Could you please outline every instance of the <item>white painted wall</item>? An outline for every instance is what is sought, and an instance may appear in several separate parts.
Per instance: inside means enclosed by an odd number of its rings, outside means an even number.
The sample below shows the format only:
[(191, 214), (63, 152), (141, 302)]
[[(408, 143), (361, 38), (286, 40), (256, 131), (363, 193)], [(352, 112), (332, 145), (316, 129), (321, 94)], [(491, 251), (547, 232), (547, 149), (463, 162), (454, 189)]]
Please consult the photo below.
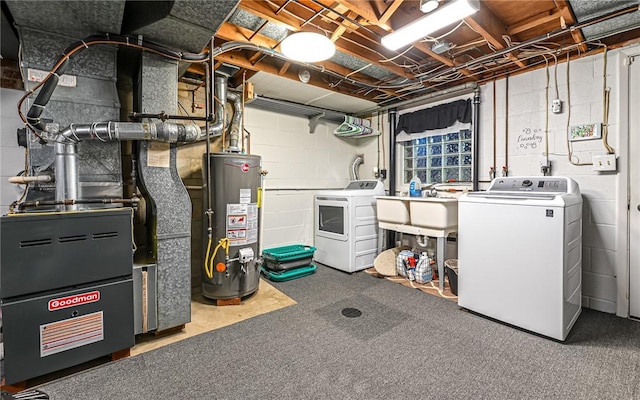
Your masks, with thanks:
[(318, 190), (344, 188), (350, 180), (351, 164), (357, 154), (364, 154), (364, 162), (358, 169), (360, 179), (373, 179), (373, 168), (377, 165), (378, 141), (388, 139), (375, 137), (356, 139), (337, 138), (333, 133), (338, 124), (321, 121), (313, 134), (309, 132), (308, 119), (301, 117), (290, 116), (251, 108), (246, 108), (245, 127), (251, 134), (251, 153), (262, 156), (264, 170), (268, 171), (266, 182), (263, 247), (267, 248), (291, 244), (313, 244), (313, 197)]
[[(618, 108), (621, 89), (618, 76), (621, 72), (619, 51), (610, 51), (607, 56), (607, 85), (611, 90), (609, 113), (609, 144), (613, 147), (618, 158), (618, 172), (600, 173), (594, 172), (591, 165), (581, 166), (572, 165), (568, 159), (566, 136), (569, 105), (567, 91), (566, 62), (557, 65), (559, 97), (563, 102), (563, 114), (549, 114), (548, 144), (553, 176), (569, 176), (579, 183), (584, 202), (583, 211), (583, 306), (601, 311), (627, 316), (628, 307), (618, 304), (626, 295), (618, 292), (628, 286), (628, 282), (617, 282), (617, 276), (623, 280), (627, 279), (626, 266), (626, 192), (627, 147), (620, 144), (626, 142), (627, 131), (619, 129), (621, 119), (627, 118), (626, 111)], [(509, 176), (524, 175), (541, 176), (540, 163), (544, 156), (546, 108), (551, 109), (551, 101), (555, 96), (553, 60), (551, 60), (549, 90), (549, 104), (544, 103), (547, 84), (545, 68), (508, 78), (508, 110), (506, 108), (506, 83), (504, 78), (496, 82), (496, 168), (499, 176), (503, 166), (508, 165)], [(569, 74), (570, 106), (570, 126), (603, 121), (603, 53), (570, 62)], [(479, 176), (481, 181), (489, 181), (489, 168), (493, 162), (493, 83), (481, 86), (481, 110)], [(606, 154), (602, 140), (573, 142), (575, 162), (590, 164), (592, 155)], [(524, 146), (522, 139), (533, 132), (542, 138), (535, 148)], [(508, 111), (508, 129), (504, 122)], [(496, 248), (501, 244), (496, 238)], [(632, 152), (638, 156), (638, 148)], [(504, 158), (507, 149), (508, 159)]]
[(16, 105), (23, 93), (22, 91), (10, 89), (0, 88), (0, 214), (4, 215), (8, 212), (10, 204), (14, 201), (19, 198), (22, 192), (22, 187), (7, 183), (8, 178), (15, 175), (24, 169), (24, 161), (25, 153), (24, 148), (18, 147), (16, 133), (18, 128), (23, 127), (23, 123), (18, 116)]

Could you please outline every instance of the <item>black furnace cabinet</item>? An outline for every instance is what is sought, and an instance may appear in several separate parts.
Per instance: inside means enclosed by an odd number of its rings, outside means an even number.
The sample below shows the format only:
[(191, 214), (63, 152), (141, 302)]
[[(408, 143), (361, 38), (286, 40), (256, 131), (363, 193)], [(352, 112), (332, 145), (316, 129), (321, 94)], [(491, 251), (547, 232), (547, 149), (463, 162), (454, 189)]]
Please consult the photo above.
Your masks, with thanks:
[(132, 211), (128, 208), (112, 209), (66, 212), (18, 214), (0, 217), (0, 304), (2, 308), (3, 327), (5, 384), (11, 384), (75, 365), (134, 346), (132, 263)]

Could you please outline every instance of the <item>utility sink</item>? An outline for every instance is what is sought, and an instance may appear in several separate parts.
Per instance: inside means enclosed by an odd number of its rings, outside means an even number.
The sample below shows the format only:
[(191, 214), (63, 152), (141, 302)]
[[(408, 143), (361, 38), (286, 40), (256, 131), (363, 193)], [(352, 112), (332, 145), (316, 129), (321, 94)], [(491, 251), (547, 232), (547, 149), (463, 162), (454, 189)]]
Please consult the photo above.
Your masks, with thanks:
[(380, 196), (376, 197), (377, 207), (377, 217), (380, 222), (399, 225), (409, 225), (417, 227), (438, 230), (455, 230), (458, 223), (458, 198), (432, 197), (381, 196)]

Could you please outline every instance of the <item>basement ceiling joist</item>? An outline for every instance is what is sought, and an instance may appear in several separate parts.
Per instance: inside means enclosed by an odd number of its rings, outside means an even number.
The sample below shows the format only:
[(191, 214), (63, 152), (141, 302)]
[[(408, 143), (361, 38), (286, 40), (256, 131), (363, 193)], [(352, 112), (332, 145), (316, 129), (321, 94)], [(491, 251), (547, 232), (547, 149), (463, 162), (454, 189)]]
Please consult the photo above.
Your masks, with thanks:
[[(640, 42), (640, 13), (638, 0), (479, 0), (480, 11), (395, 52), (380, 45), (384, 36), (423, 16), (419, 0), (220, 0), (215, 2), (199, 0), (151, 1), (120, 0), (116, 1), (97, 0), (76, 2), (62, 1), (29, 1), (3, 0), (2, 14), (9, 24), (28, 25), (33, 6), (48, 16), (43, 26), (53, 31), (81, 38), (85, 35), (103, 32), (131, 35), (142, 34), (145, 39), (182, 51), (198, 51), (209, 45), (213, 34), (216, 49), (228, 42), (245, 43), (217, 56), (214, 66), (230, 76), (231, 85), (238, 86), (259, 72), (297, 81), (304, 70), (309, 71), (309, 84), (335, 92), (372, 101), (385, 106), (470, 82), (482, 82), (540, 67), (555, 59), (564, 60), (568, 54), (572, 59), (603, 50), (605, 44), (608, 48)], [(320, 63), (302, 64), (288, 60), (279, 53), (281, 40), (294, 31), (313, 31), (322, 33), (335, 42), (337, 51), (331, 59)], [(3, 30), (2, 58), (17, 59), (15, 48), (7, 38), (15, 36), (13, 30)], [(203, 75), (203, 70), (195, 65), (188, 68), (186, 64), (180, 68), (190, 74)], [(68, 28), (69, 14), (84, 22)], [(440, 0), (441, 7), (454, 0)]]
[[(278, 51), (281, 42), (289, 32), (312, 31), (323, 33), (334, 41), (337, 51), (333, 59), (312, 65), (288, 61), (251, 50), (234, 51), (218, 57), (223, 62), (237, 65), (240, 69), (231, 80), (239, 84), (248, 71), (261, 71), (296, 80), (299, 72), (305, 68), (311, 72), (310, 84), (337, 92), (373, 101), (380, 104), (408, 99), (471, 81), (481, 82), (505, 75), (527, 71), (545, 64), (544, 59), (562, 59), (568, 52), (572, 58), (603, 48), (602, 44), (614, 47), (622, 42), (627, 43), (640, 40), (640, 13), (637, 0), (602, 1), (554, 0), (481, 0), (478, 12), (417, 42), (398, 51), (391, 51), (381, 46), (380, 39), (387, 34), (424, 15), (419, 9), (420, 0), (240, 0), (237, 9), (215, 34), (219, 42), (234, 41), (250, 42)], [(437, 55), (432, 46), (436, 43), (445, 51)], [(614, 29), (604, 29), (611, 21), (617, 21)], [(440, 0), (440, 8), (449, 1)], [(588, 41), (597, 36), (598, 43)]]

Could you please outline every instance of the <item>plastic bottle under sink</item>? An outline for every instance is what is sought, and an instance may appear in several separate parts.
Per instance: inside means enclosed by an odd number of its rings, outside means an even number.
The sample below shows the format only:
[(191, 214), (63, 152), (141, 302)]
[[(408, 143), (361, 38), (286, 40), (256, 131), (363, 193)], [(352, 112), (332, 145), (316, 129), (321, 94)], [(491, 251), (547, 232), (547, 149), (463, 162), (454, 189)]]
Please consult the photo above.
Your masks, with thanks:
[(419, 197), (423, 194), (421, 189), (422, 183), (419, 177), (415, 176), (411, 179), (409, 186), (409, 193), (410, 197)]

